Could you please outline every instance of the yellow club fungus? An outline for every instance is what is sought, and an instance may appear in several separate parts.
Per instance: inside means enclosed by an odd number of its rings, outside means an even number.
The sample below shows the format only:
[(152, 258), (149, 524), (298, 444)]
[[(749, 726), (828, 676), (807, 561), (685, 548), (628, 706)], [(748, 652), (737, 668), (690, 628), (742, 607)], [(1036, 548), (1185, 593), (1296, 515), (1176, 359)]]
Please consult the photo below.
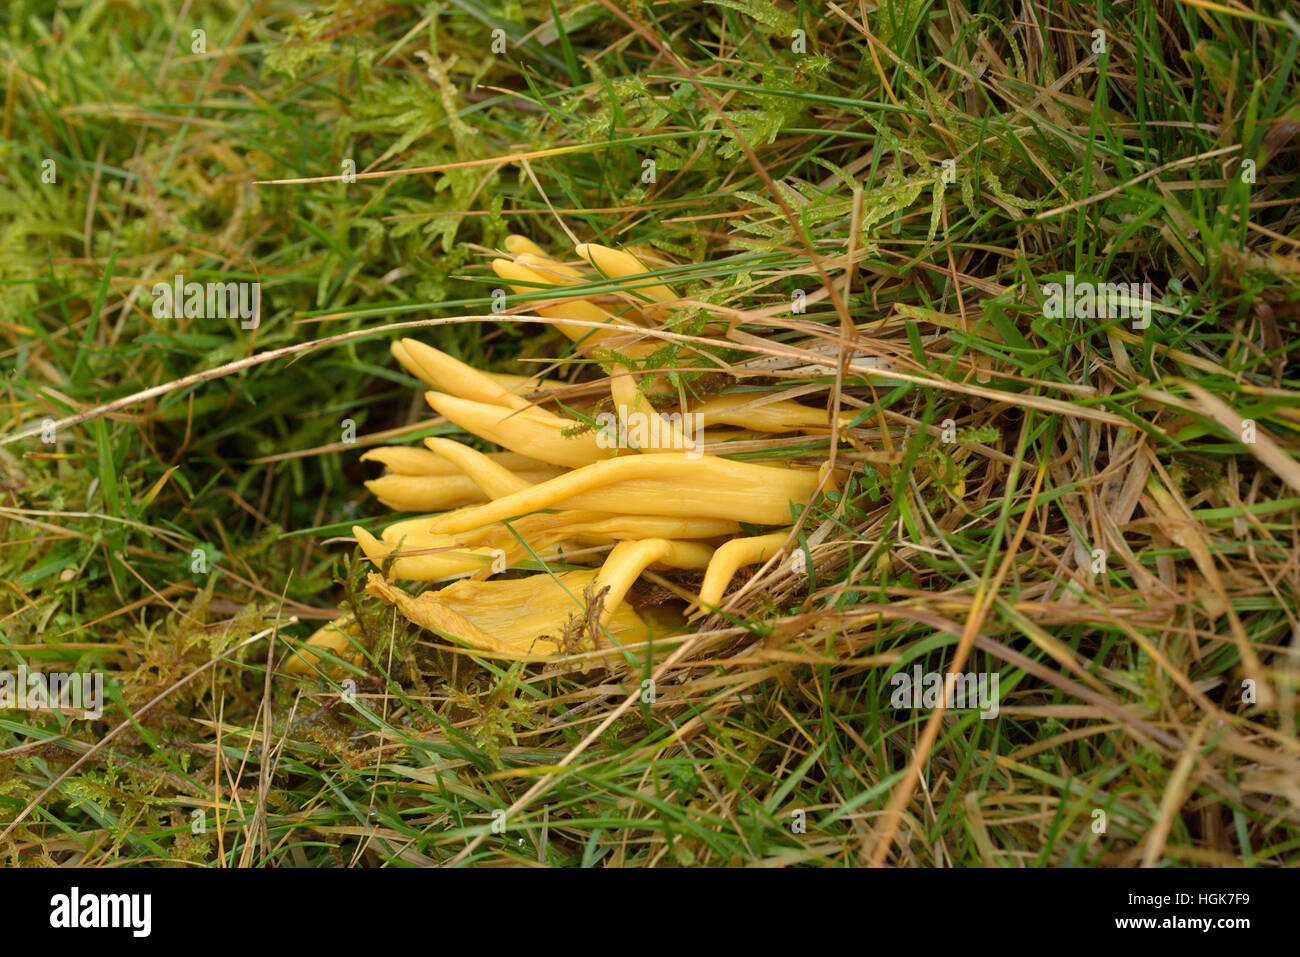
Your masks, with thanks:
[[(359, 525), (352, 530), (365, 556), (377, 569), (368, 577), (367, 592), (393, 606), (408, 620), (488, 655), (548, 657), (647, 640), (652, 628), (628, 600), (644, 572), (703, 574), (694, 608), (697, 614), (719, 608), (737, 571), (780, 554), (796, 510), (839, 479), (821, 468), (741, 461), (702, 453), (703, 437), (677, 423), (733, 427), (726, 437), (758, 437), (780, 433), (822, 434), (847, 425), (853, 413), (843, 413), (834, 424), (826, 410), (803, 405), (776, 391), (715, 395), (691, 404), (688, 418), (660, 413), (637, 384), (632, 362), (659, 347), (653, 341), (622, 348), (636, 334), (558, 323), (568, 338), (597, 343), (593, 355), (604, 363), (620, 427), (619, 445), (591, 426), (600, 404), (570, 419), (528, 401), (538, 380), (482, 372), (413, 338), (392, 344), (394, 358), (430, 388), (425, 397), (433, 410), (460, 428), (506, 451), (483, 452), (447, 438), (429, 438), (419, 446), (371, 448), (362, 458), (383, 463), (388, 472), (366, 484), (383, 503), (399, 511), (439, 513), (392, 522), (378, 538)], [(583, 243), (574, 252), (595, 274), (555, 260), (525, 237), (510, 236), (504, 246), (513, 259), (497, 259), (492, 267), (518, 292), (549, 288), (558, 300), (537, 310), (550, 318), (600, 324), (660, 323), (678, 295), (631, 253)], [(360, 637), (348, 619), (313, 634), (307, 645), (345, 655)], [(391, 579), (441, 584), (414, 596), (392, 583)], [(287, 666), (298, 675), (318, 662), (304, 649)], [(608, 307), (566, 288), (594, 284)], [(635, 417), (663, 427), (637, 433), (628, 422)], [(527, 573), (520, 566), (539, 560), (546, 570)], [(742, 525), (769, 527), (767, 533), (745, 534)], [(625, 284), (616, 294), (607, 291), (614, 281)]]

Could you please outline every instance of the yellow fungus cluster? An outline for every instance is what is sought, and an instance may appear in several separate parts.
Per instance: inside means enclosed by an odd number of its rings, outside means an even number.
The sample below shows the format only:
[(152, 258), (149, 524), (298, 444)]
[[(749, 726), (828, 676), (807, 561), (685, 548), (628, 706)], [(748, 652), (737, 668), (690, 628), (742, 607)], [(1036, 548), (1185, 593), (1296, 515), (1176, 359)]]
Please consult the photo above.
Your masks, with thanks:
[[(627, 330), (661, 325), (677, 293), (647, 276), (643, 262), (628, 252), (582, 243), (574, 251), (598, 276), (553, 259), (525, 237), (511, 236), (505, 245), (512, 258), (494, 260), (494, 270), (519, 293), (552, 286), (558, 300), (535, 310), (603, 363), (610, 376), (610, 394), (620, 424), (618, 444), (588, 423), (555, 413), (526, 398), (538, 388), (536, 380), (485, 373), (412, 338), (391, 345), (396, 361), (430, 388), (426, 401), (442, 417), (505, 451), (485, 453), (450, 439), (428, 438), (421, 447), (372, 448), (362, 458), (383, 463), (387, 472), (366, 485), (383, 504), (398, 511), (440, 514), (395, 522), (377, 537), (358, 525), (352, 530), (363, 552), (383, 573), (370, 575), (366, 589), (419, 625), (485, 653), (503, 656), (544, 656), (644, 642), (652, 628), (627, 601), (629, 590), (647, 568), (704, 572), (694, 611), (716, 608), (738, 569), (778, 555), (788, 538), (793, 512), (835, 479), (823, 470), (743, 462), (705, 454), (699, 427), (727, 426), (748, 437), (785, 432), (828, 433), (828, 413), (768, 394), (715, 395), (693, 404), (688, 417), (657, 412), (625, 364), (658, 348)], [(350, 617), (322, 628), (308, 642), (309, 648), (343, 654), (361, 637)], [(563, 294), (563, 287), (595, 281), (620, 287), (597, 298)], [(518, 575), (522, 562), (591, 565), (599, 567)], [(287, 665), (292, 673), (309, 674), (321, 657), (305, 649)], [(394, 580), (450, 583), (413, 596), (390, 582)], [(783, 529), (755, 536), (743, 534), (741, 523)]]

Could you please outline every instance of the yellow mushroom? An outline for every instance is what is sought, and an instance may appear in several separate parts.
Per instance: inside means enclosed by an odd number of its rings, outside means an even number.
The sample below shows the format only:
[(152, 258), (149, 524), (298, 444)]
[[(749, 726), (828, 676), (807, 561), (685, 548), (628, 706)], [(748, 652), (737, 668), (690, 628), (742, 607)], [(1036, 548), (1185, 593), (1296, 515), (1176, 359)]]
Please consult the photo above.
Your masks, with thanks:
[(521, 397), (506, 390), (493, 378), (442, 352), (414, 339), (406, 338), (390, 345), (391, 352), (408, 371), (435, 389), (463, 398), (516, 410), (533, 410), (550, 415), (544, 410), (538, 409)]
[(819, 482), (818, 472), (771, 467), (707, 456), (692, 457), (682, 453), (663, 452), (631, 455), (594, 463), (484, 505), (468, 507), (448, 514), (433, 522), (434, 531), (455, 533), (537, 510), (556, 507), (585, 508), (614, 512), (631, 511), (653, 515), (726, 519), (765, 525), (782, 525), (791, 522), (791, 504), (803, 504), (811, 498)]
[[(826, 410), (813, 408), (790, 400), (773, 400), (761, 394), (746, 393), (711, 396), (692, 407), (691, 411), (701, 416), (703, 425), (726, 424), (758, 432), (829, 431), (831, 418)], [(841, 427), (847, 427), (857, 414), (851, 411), (843, 411), (840, 416)]]
[[(388, 474), (364, 482), (365, 486), (385, 505), (397, 511), (418, 512), (438, 512), (486, 501), (488, 497), (471, 477), (463, 474), (440, 476)], [(555, 472), (520, 472), (517, 477), (530, 486), (554, 478)]]
[[(495, 259), (492, 264), (497, 275), (511, 284), (512, 290), (519, 294), (528, 294), (549, 286), (560, 287), (590, 282), (597, 277), (588, 276), (539, 252), (525, 251), (516, 254), (515, 260)], [(639, 326), (640, 314), (635, 308), (621, 308), (617, 314), (583, 297), (579, 294), (566, 298), (563, 302), (535, 307), (537, 314), (559, 320), (574, 320), (586, 323), (603, 324), (615, 323), (621, 326)], [(609, 344), (636, 334), (619, 330), (602, 330), (589, 325), (576, 325), (569, 322), (557, 322), (555, 327), (574, 342), (601, 343)], [(658, 348), (658, 343), (634, 344), (622, 341), (618, 350), (629, 357), (642, 358)], [(628, 299), (639, 302), (642, 297)]]
[[(429, 450), (411, 446), (380, 446), (369, 450), (361, 456), (361, 461), (377, 461), (385, 465), (389, 473), (405, 475), (448, 476), (462, 474), (462, 470), (445, 458)], [(498, 452), (485, 455), (491, 462), (514, 473), (548, 475), (552, 477), (561, 473), (564, 469), (512, 452)]]
[(581, 425), (535, 409), (512, 411), (502, 407), (429, 391), (425, 398), (434, 410), (462, 428), (513, 451), (548, 463), (572, 468), (610, 457), (611, 451), (600, 447), (595, 433), (589, 430), (570, 435), (565, 432), (571, 428), (581, 429)]
[(706, 610), (714, 608), (720, 604), (727, 587), (739, 568), (766, 560), (779, 552), (789, 536), (786, 531), (766, 535), (733, 539), (716, 549), (706, 571), (705, 577), (700, 589), (699, 608)]
[(430, 451), (455, 465), (477, 485), (489, 499), (495, 499), (527, 489), (533, 484), (523, 479), (493, 461), (484, 454), (460, 443), (440, 438), (427, 438), (424, 443)]
[(628, 444), (635, 448), (644, 444), (635, 440), (640, 431), (636, 426), (643, 426), (652, 438), (647, 440), (660, 450), (695, 450), (697, 446), (696, 438), (683, 433), (672, 418), (682, 419), (680, 415), (673, 417), (661, 416), (637, 387), (636, 381), (625, 366), (614, 365), (616, 373), (611, 380), (611, 392), (617, 413), (627, 432)]
[[(508, 451), (488, 454), (446, 438), (425, 439), (425, 448), (374, 448), (363, 457), (383, 462), (389, 473), (366, 484), (387, 504), (400, 510), (453, 511), (392, 523), (377, 537), (359, 526), (352, 529), (363, 552), (392, 578), (457, 582), (413, 597), (372, 572), (366, 591), (397, 607), (406, 618), (489, 655), (544, 656), (648, 639), (651, 628), (626, 600), (636, 581), (649, 568), (704, 571), (696, 612), (716, 608), (738, 569), (776, 556), (787, 540), (794, 510), (809, 501), (822, 483), (840, 482), (826, 471), (703, 456), (699, 438), (679, 417), (658, 412), (637, 384), (632, 360), (659, 349), (639, 324), (660, 322), (678, 293), (655, 279), (634, 253), (581, 243), (575, 253), (600, 276), (557, 261), (526, 237), (511, 235), (503, 244), (513, 260), (496, 259), (492, 268), (517, 292), (551, 289), (559, 300), (537, 308), (570, 338), (597, 344), (590, 353), (603, 363), (626, 448), (615, 448), (601, 432), (535, 405), (524, 396), (539, 389), (539, 380), (483, 373), (415, 339), (402, 339), (391, 348), (400, 363), (433, 389), (425, 397), (435, 411), (459, 427)], [(739, 427), (742, 435), (830, 431), (829, 413), (767, 392), (714, 395), (693, 405), (694, 423)], [(575, 564), (593, 561), (604, 554), (600, 567), (504, 578), (490, 577), (533, 558)], [(782, 528), (769, 534), (741, 537), (741, 523)], [(320, 637), (321, 648), (337, 646), (342, 631)], [(598, 285), (600, 302), (571, 286)], [(661, 375), (649, 383), (657, 390), (664, 386)], [(846, 411), (837, 420), (843, 426), (854, 414)], [(654, 423), (644, 435), (635, 424)], [(629, 329), (601, 329), (614, 322)]]
[(440, 476), (387, 474), (367, 481), (364, 486), (384, 505), (396, 511), (421, 512), (444, 511), (484, 501), (486, 497), (478, 486), (466, 475)]
[[(645, 276), (649, 271), (637, 258), (630, 253), (595, 244), (580, 244), (574, 248), (577, 255), (590, 263), (606, 277), (618, 279), (632, 279)], [(642, 303), (646, 298), (657, 301), (671, 301), (679, 298), (670, 287), (661, 283), (654, 283), (645, 285), (637, 285), (628, 291)], [(642, 309), (657, 315), (657, 310), (642, 304)]]
[[(683, 539), (693, 542), (721, 540), (740, 531), (738, 523), (713, 519), (688, 519), (640, 515), (609, 516), (591, 511), (538, 512), (509, 523), (497, 523), (457, 535), (432, 532), (430, 519), (407, 520), (387, 527), (379, 540), (359, 525), (352, 530), (366, 556), (381, 566), (390, 579), (434, 581), (471, 574), (480, 577), (507, 570), (526, 560), (550, 561), (562, 556), (570, 557), (581, 547), (650, 539)], [(678, 555), (694, 555), (688, 566), (665, 558), (672, 567), (705, 567), (713, 548), (702, 544), (694, 553), (679, 541)]]
[(483, 581), (461, 580), (442, 589), (413, 597), (374, 574), (369, 575), (366, 591), (397, 607), (408, 620), (486, 653), (507, 656), (551, 656), (562, 650), (589, 650), (583, 646), (637, 643), (649, 639), (650, 631), (643, 619), (626, 603), (619, 603), (601, 627), (590, 621), (587, 600), (598, 573), (594, 571), (571, 571), (553, 575), (541, 574), (521, 579)]
[(709, 518), (686, 518), (666, 516), (627, 514), (600, 517), (602, 513), (585, 511), (565, 514), (572, 514), (587, 517), (574, 523), (577, 539), (586, 542), (656, 538), (699, 540), (710, 540), (733, 536), (741, 530), (739, 524), (732, 520)]
[[(468, 546), (487, 546), (510, 545), (522, 538), (529, 542), (538, 541), (553, 530), (574, 524), (573, 516), (586, 516), (593, 513), (563, 512), (540, 512), (519, 519), (509, 524), (501, 523), (480, 527), (454, 536), (453, 543)], [(396, 545), (404, 540), (416, 541), (447, 534), (434, 531), (435, 516), (400, 521), (389, 526), (382, 532), (383, 541)]]
[[(390, 446), (368, 450), (362, 457), (363, 461), (381, 461), (389, 471), (384, 475), (365, 482), (367, 489), (389, 507), (399, 511), (440, 511), (488, 500), (491, 496), (484, 493), (482, 485), (446, 457), (428, 449)], [(513, 452), (482, 456), (487, 466), (500, 474), (510, 475), (520, 488), (558, 476), (563, 470)]]
[(509, 234), (505, 240), (505, 250), (512, 255), (530, 254), (545, 257), (543, 249), (527, 237), (517, 234)]
[(713, 554), (713, 549), (697, 543), (672, 541), (660, 538), (648, 538), (640, 540), (620, 542), (610, 553), (596, 578), (597, 593), (604, 592), (604, 602), (601, 623), (605, 625), (621, 605), (628, 591), (639, 575), (654, 563), (681, 569), (702, 569), (707, 567)]
[(459, 544), (453, 536), (408, 534), (398, 542), (381, 541), (359, 526), (354, 526), (352, 530), (366, 556), (384, 568), (389, 577), (397, 579), (435, 581), (491, 569), (500, 554), (498, 549), (487, 547), (467, 547)]
[[(548, 286), (563, 286), (585, 281), (577, 271), (539, 255), (523, 254), (514, 261), (500, 259), (492, 261), (493, 268), (499, 277), (505, 280), (517, 294), (526, 295)], [(575, 320), (587, 323), (606, 324), (616, 320), (614, 314), (584, 299), (575, 297), (566, 299), (563, 303), (537, 306), (535, 310), (538, 315), (559, 320)], [(573, 341), (597, 341), (608, 337), (611, 333), (597, 328), (560, 321), (556, 323), (556, 329)], [(619, 320), (624, 324), (632, 324), (631, 317)]]
[[(645, 640), (646, 623), (625, 603), (626, 595), (638, 576), (651, 565), (698, 570), (707, 567), (714, 550), (701, 544), (652, 538), (619, 543), (610, 553), (598, 573), (575, 571), (554, 575), (540, 574), (524, 579), (485, 581), (461, 581), (441, 590), (412, 598), (372, 574), (366, 590), (398, 606), (410, 620), (487, 651), (550, 655), (579, 638), (595, 636), (597, 645)], [(593, 619), (574, 629), (575, 615)], [(587, 605), (589, 599), (599, 606), (598, 618)]]
[(545, 389), (551, 388), (554, 383), (536, 375), (528, 376), (491, 372), (486, 374), (504, 390), (522, 396)]
[(299, 649), (286, 659), (283, 665), (285, 672), (291, 675), (300, 676), (314, 673), (322, 660), (322, 656), (308, 649), (328, 652), (339, 658), (350, 658), (355, 665), (363, 657), (356, 647), (361, 639), (361, 632), (353, 616), (348, 612), (316, 630)]

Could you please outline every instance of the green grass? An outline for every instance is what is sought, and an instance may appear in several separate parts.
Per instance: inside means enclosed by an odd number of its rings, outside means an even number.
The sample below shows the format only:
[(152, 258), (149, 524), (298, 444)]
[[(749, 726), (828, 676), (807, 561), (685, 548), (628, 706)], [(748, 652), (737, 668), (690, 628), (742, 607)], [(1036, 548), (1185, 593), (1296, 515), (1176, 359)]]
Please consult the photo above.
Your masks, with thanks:
[[(1300, 264), (1300, 24), (1285, 2), (1019, 5), (898, 0), (833, 12), (810, 2), (588, 3), (54, 4), (31, 0), (0, 11), (0, 670), (105, 671), (112, 700), (98, 723), (46, 712), (0, 711), (0, 860), (13, 864), (264, 866), (578, 865), (1283, 866), (1300, 862), (1297, 737)], [(388, 355), (395, 324), (478, 367), (586, 382), (603, 374), (545, 323), (435, 321), (493, 314), (492, 253), (512, 231), (562, 253), (578, 241), (651, 248), (671, 264), (656, 273), (698, 304), (675, 312), (670, 331), (706, 341), (728, 366), (705, 369), (669, 338), (652, 360), (684, 395), (781, 382), (861, 414), (838, 440), (772, 444), (738, 457), (837, 461), (850, 480), (801, 514), (810, 577), (774, 569), (666, 666), (667, 648), (607, 673), (505, 666), (455, 649), (365, 596), (349, 528), (389, 518), (363, 487), (365, 446), (456, 431), (427, 421), (420, 388)], [(914, 785), (908, 774), (932, 711), (891, 707), (894, 673), (946, 668), (968, 646), (962, 670), (999, 674), (1001, 714), (946, 713)], [(345, 606), (360, 612), (373, 640), (362, 664), (298, 682), (265, 667)], [(262, 321), (154, 318), (150, 288), (180, 272), (188, 280), (261, 282)], [(1123, 319), (1047, 318), (1045, 286), (1069, 275), (1095, 282), (1151, 282), (1156, 299), (1149, 329)], [(894, 377), (858, 365), (763, 375), (742, 365), (769, 350), (839, 349), (849, 337), (860, 357), (888, 359)], [(266, 361), (240, 361), (335, 335), (342, 341)], [(541, 292), (507, 296), (506, 312), (527, 314)], [(691, 588), (692, 579), (661, 573), (655, 585)], [(79, 417), (42, 442), (44, 421)]]

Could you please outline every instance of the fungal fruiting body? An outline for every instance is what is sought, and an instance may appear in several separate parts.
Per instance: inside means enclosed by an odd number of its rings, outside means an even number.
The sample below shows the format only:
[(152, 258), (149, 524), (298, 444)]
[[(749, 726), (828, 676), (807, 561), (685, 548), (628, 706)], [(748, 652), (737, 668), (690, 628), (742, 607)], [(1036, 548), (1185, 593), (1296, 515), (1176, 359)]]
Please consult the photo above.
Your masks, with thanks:
[[(447, 438), (427, 438), (421, 446), (373, 448), (362, 457), (385, 465), (385, 475), (365, 483), (378, 500), (399, 512), (436, 513), (394, 522), (377, 536), (358, 525), (352, 530), (363, 552), (376, 567), (365, 588), (414, 623), (489, 655), (542, 657), (636, 644), (650, 638), (654, 629), (627, 600), (639, 577), (649, 569), (703, 574), (692, 608), (698, 614), (717, 609), (737, 571), (781, 554), (798, 510), (837, 479), (825, 469), (735, 460), (708, 453), (703, 435), (683, 423), (728, 427), (727, 437), (755, 438), (778, 433), (827, 434), (832, 427), (828, 414), (768, 390), (714, 395), (694, 403), (687, 416), (661, 414), (642, 387), (663, 377), (648, 371), (640, 385), (630, 364), (659, 348), (652, 336), (638, 342), (636, 331), (659, 327), (677, 295), (630, 253), (584, 243), (574, 251), (595, 273), (554, 260), (524, 236), (510, 236), (505, 245), (512, 258), (495, 260), (492, 268), (518, 292), (553, 291), (557, 297), (536, 310), (606, 368), (620, 441), (590, 427), (599, 402), (571, 418), (531, 401), (539, 380), (485, 373), (413, 338), (400, 339), (390, 349), (400, 364), (429, 388), (424, 397), (435, 413), (502, 451), (486, 453)], [(342, 620), (313, 634), (307, 645), (343, 655), (355, 646), (355, 623)], [(294, 673), (307, 673), (318, 664), (308, 649), (289, 663)], [(440, 583), (415, 596), (391, 583), (395, 580)], [(755, 535), (743, 526), (769, 529)]]

